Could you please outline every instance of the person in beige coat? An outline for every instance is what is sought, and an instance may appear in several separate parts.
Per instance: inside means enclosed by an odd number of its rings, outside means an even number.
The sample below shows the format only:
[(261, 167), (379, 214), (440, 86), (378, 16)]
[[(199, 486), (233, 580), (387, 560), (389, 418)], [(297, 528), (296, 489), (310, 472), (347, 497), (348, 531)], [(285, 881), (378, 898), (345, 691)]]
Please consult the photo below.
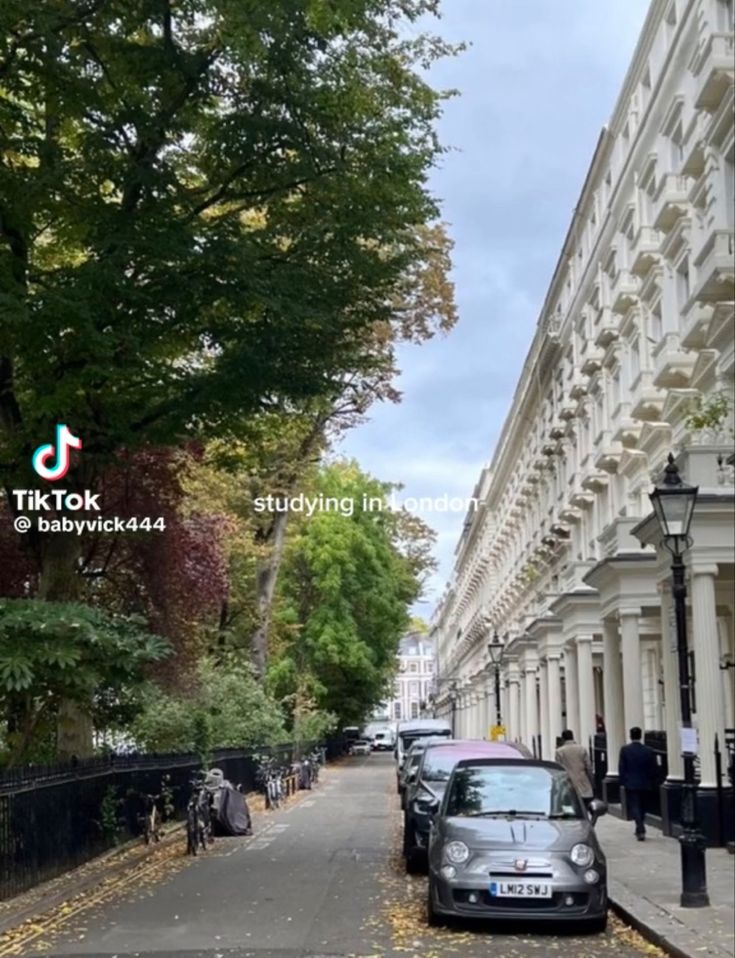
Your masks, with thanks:
[(574, 741), (574, 734), (572, 730), (567, 729), (562, 732), (562, 745), (556, 750), (555, 761), (564, 767), (577, 791), (587, 806), (594, 796), (593, 783), (593, 773), (588, 750)]

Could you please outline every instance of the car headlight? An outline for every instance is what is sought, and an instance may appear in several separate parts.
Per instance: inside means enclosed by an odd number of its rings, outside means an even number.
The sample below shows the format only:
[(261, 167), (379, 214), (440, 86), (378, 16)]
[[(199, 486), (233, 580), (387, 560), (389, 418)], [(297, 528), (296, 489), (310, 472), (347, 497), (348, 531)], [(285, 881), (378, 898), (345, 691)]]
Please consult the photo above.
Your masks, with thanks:
[(467, 861), (470, 855), (469, 847), (464, 842), (458, 841), (451, 841), (444, 846), (444, 857), (450, 862), (454, 864), (461, 864)]
[(572, 847), (570, 855), (572, 862), (576, 865), (582, 867), (588, 867), (594, 862), (594, 851), (588, 844), (579, 843)]

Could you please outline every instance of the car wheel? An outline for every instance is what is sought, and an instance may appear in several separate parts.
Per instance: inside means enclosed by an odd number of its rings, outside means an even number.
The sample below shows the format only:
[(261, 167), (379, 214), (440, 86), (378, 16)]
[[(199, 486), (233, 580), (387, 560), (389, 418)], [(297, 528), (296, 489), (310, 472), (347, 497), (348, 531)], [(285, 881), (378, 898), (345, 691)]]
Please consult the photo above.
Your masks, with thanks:
[(433, 885), (430, 878), (428, 884), (427, 909), (427, 922), (430, 927), (438, 927), (443, 923), (441, 918), (434, 909), (433, 900)]
[(592, 919), (588, 919), (582, 922), (580, 926), (580, 931), (587, 934), (601, 934), (605, 932), (607, 928), (607, 924), (608, 920), (607, 913)]
[(402, 849), (402, 855), (407, 858), (413, 845), (411, 831), (411, 827), (406, 816), (404, 816), (403, 840)]

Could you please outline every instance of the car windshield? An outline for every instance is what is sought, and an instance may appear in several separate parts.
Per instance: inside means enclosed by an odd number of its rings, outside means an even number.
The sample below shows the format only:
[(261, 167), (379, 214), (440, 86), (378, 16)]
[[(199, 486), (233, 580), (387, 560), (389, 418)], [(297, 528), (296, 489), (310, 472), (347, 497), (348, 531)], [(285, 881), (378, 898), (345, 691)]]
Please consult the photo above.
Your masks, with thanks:
[(565, 770), (519, 763), (512, 765), (487, 765), (465, 766), (458, 769), (453, 779), (446, 807), (448, 816), (485, 817), (500, 816), (540, 816), (546, 818), (585, 818), (580, 800)]

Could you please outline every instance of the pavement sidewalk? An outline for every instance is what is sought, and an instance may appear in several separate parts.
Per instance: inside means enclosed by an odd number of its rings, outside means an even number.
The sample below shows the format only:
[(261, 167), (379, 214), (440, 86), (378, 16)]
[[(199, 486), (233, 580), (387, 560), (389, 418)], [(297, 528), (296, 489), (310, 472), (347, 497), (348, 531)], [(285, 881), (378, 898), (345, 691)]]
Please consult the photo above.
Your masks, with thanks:
[(706, 856), (708, 890), (711, 904), (708, 908), (681, 908), (679, 901), (681, 889), (680, 847), (677, 840), (663, 836), (660, 830), (648, 827), (646, 842), (635, 841), (633, 823), (620, 820), (612, 815), (605, 815), (597, 822), (596, 831), (607, 858), (609, 895), (613, 908), (648, 939), (678, 958), (735, 958), (735, 858), (724, 849), (707, 849)]

